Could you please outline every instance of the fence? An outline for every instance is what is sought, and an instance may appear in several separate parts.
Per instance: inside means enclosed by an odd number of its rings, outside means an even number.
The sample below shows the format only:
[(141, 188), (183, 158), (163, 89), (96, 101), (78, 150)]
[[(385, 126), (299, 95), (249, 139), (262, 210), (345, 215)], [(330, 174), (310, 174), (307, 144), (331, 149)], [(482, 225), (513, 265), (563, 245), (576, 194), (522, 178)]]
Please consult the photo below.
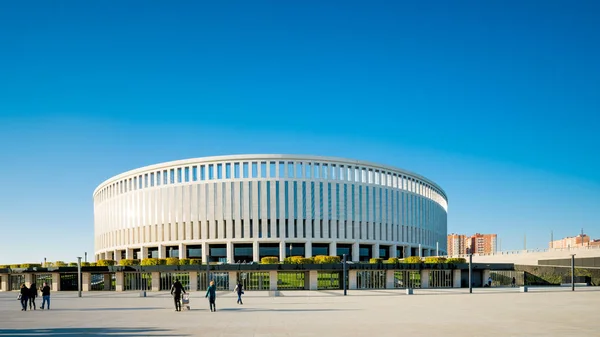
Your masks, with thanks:
[(237, 280), (242, 283), (244, 290), (269, 290), (270, 286), (270, 276), (269, 272), (239, 272), (237, 275)]
[(150, 291), (152, 287), (152, 273), (130, 272), (124, 272), (124, 280), (123, 289), (126, 291), (138, 291), (143, 290)]
[(317, 290), (324, 290), (341, 289), (340, 278), (340, 272), (325, 272), (319, 271), (317, 274)]
[(45, 283), (52, 289), (50, 290), (56, 290), (54, 289), (53, 289), (52, 274), (48, 273), (43, 273), (45, 274), (34, 274), (32, 277), (32, 281), (33, 279), (36, 284), (36, 286), (38, 289), (43, 286), (44, 282)]
[(279, 272), (278, 275), (277, 288), (280, 290), (305, 290), (305, 272)]
[(453, 288), (453, 277), (452, 270), (429, 270), (429, 288)]
[(394, 271), (394, 282), (395, 288), (421, 288), (421, 275), (419, 271), (401, 270), (403, 271)]
[(9, 290), (13, 291), (17, 291), (20, 290), (21, 285), (25, 283), (25, 276), (22, 274), (17, 274), (15, 275), (10, 275), (9, 280)]
[(175, 280), (179, 280), (182, 285), (186, 291), (190, 291), (190, 277), (188, 272), (168, 272), (166, 273), (160, 273), (160, 290), (170, 290)]
[(382, 270), (367, 270), (365, 271), (358, 271), (356, 277), (357, 275), (357, 289), (386, 289), (386, 272)]

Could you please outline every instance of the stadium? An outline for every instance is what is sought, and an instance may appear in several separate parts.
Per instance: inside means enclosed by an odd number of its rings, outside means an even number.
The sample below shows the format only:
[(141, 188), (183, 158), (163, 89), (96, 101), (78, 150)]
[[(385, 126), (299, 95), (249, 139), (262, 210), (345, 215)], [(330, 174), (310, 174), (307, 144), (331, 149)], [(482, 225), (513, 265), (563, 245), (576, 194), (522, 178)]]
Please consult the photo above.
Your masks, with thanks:
[(230, 263), (249, 263), (271, 255), (283, 260), (287, 256), (346, 255), (351, 261), (367, 261), (371, 258), (446, 255), (447, 217), (448, 202), (445, 192), (433, 182), (421, 176), (398, 168), (367, 162), (331, 157), (288, 155), (231, 155), (173, 161), (139, 168), (114, 176), (98, 186), (93, 194), (94, 210), (95, 258), (112, 260), (174, 257), (185, 258), (199, 258), (203, 261)]

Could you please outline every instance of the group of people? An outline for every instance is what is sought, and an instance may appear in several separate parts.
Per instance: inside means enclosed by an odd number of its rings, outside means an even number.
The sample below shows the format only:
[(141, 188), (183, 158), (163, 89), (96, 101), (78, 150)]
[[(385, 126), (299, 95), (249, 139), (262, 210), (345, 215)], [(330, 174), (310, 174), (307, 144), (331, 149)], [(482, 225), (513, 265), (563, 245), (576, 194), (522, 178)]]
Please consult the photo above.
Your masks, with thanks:
[[(175, 311), (181, 311), (181, 306), (182, 294), (187, 294), (183, 286), (180, 281), (176, 279), (171, 288), (171, 294), (174, 298), (175, 307)], [(208, 298), (209, 302), (210, 312), (216, 312), (216, 286), (215, 281), (210, 281), (209, 285), (205, 294), (205, 298)], [(243, 288), (243, 284), (240, 282), (238, 282), (234, 290), (237, 294), (237, 304), (243, 305), (242, 299), (242, 295), (244, 294)]]
[(24, 284), (21, 285), (19, 297), (20, 303), (21, 301), (22, 311), (26, 311), (29, 304), (29, 310), (36, 310), (36, 305), (35, 300), (38, 295), (38, 290), (41, 292), (43, 300), (41, 308), (42, 310), (46, 307), (49, 311), (50, 307), (50, 288), (46, 282), (44, 282), (42, 287), (37, 289), (36, 283), (32, 283), (29, 288)]

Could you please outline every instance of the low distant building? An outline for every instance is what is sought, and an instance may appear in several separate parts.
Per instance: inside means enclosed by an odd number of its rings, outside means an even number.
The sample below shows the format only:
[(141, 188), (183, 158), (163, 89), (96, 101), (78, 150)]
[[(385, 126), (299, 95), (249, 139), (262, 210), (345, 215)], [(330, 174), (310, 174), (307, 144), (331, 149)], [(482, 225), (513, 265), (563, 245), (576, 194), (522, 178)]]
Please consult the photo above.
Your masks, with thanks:
[(594, 243), (594, 245), (600, 245), (600, 240), (590, 241), (590, 237), (585, 234), (580, 234), (573, 237), (566, 237), (562, 239), (552, 241), (548, 244), (550, 249), (563, 249), (581, 247), (590, 245), (590, 243)]
[(468, 248), (472, 249), (472, 254), (493, 254), (497, 252), (497, 234), (484, 234), (476, 233), (475, 235), (469, 236), (462, 234), (448, 234), (447, 241), (448, 255), (452, 256), (468, 254)]

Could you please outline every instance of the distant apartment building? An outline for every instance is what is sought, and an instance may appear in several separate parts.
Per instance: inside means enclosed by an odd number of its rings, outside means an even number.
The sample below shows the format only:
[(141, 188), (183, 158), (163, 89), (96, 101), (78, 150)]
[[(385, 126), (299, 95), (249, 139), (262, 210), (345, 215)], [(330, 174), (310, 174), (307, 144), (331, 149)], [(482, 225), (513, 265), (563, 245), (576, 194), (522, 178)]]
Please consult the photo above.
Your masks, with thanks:
[(452, 256), (457, 255), (464, 255), (468, 253), (468, 249), (470, 248), (473, 254), (494, 254), (497, 250), (497, 234), (484, 234), (476, 233), (475, 235), (469, 236), (462, 234), (449, 234), (447, 238), (448, 255)]
[(463, 234), (449, 234), (447, 237), (447, 247), (449, 256), (462, 255), (466, 253), (466, 249), (468, 246), (468, 237)]
[(590, 240), (589, 236), (585, 234), (581, 234), (571, 237), (566, 237), (562, 239), (552, 241), (548, 244), (550, 249), (563, 249), (590, 246), (600, 245), (600, 240)]

